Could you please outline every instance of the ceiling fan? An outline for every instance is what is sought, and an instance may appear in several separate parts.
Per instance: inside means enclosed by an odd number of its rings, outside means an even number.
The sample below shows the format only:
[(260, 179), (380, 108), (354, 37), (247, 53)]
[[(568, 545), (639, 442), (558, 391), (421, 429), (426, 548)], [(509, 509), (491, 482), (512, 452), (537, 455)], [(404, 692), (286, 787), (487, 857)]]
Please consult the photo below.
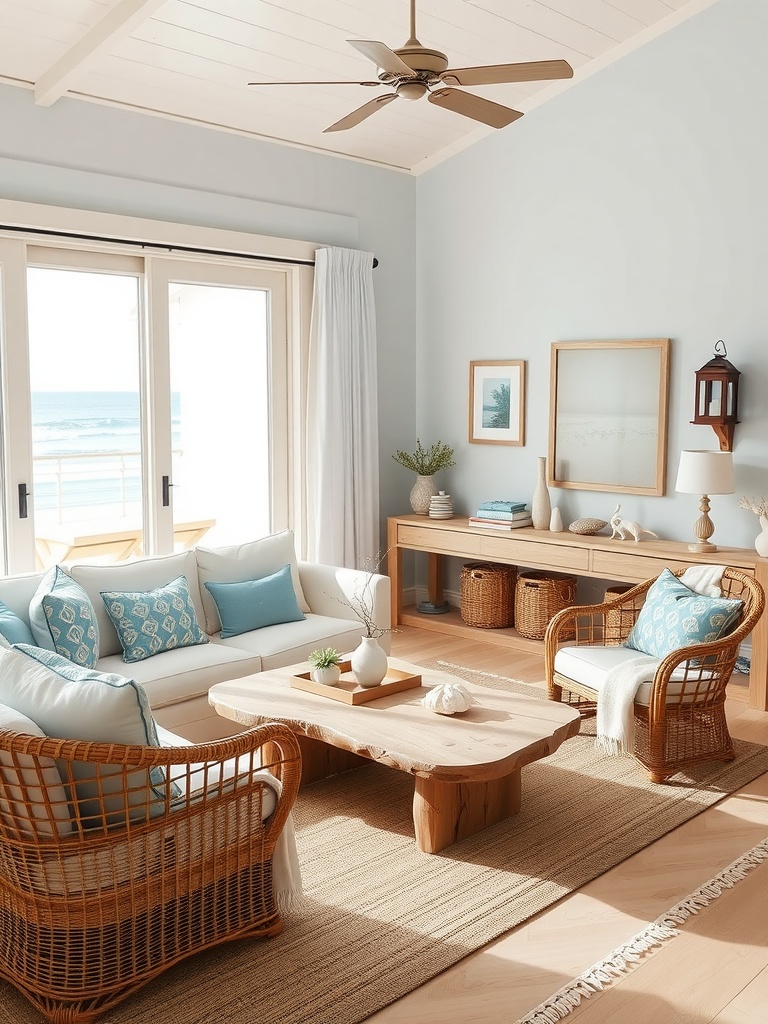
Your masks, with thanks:
[(386, 105), (399, 98), (414, 100), (427, 96), (429, 102), (496, 128), (501, 128), (523, 116), (522, 112), (452, 87), (486, 85), (572, 78), (573, 70), (565, 60), (551, 60), (461, 68), (448, 68), (448, 57), (442, 52), (423, 46), (416, 37), (415, 20), (415, 0), (410, 0), (410, 37), (398, 50), (391, 50), (384, 42), (365, 40), (346, 40), (357, 50), (376, 64), (379, 69), (376, 81), (250, 82), (250, 86), (295, 85), (335, 85), (348, 84), (368, 87), (389, 86), (393, 90), (366, 103), (328, 127), (323, 132), (343, 131), (354, 127)]

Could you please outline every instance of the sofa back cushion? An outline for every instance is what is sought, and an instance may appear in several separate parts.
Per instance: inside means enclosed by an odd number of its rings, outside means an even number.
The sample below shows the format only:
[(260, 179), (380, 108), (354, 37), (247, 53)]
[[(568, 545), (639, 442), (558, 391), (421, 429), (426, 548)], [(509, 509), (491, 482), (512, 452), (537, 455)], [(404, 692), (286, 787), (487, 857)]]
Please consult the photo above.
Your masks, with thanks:
[(0, 578), (0, 600), (25, 622), (29, 625), (29, 608), (30, 602), (45, 573), (40, 572), (27, 574), (21, 574)]
[(101, 597), (102, 592), (116, 591), (127, 592), (146, 592), (165, 585), (182, 575), (186, 577), (191, 601), (199, 622), (203, 622), (203, 607), (197, 575), (197, 564), (194, 551), (187, 551), (178, 554), (146, 558), (110, 565), (97, 565), (79, 564), (70, 567), (70, 574), (85, 590), (93, 605), (99, 629), (100, 641), (100, 653), (102, 657), (122, 653), (123, 649), (114, 626), (107, 612)]
[[(47, 837), (68, 833), (72, 828), (71, 814), (66, 792), (55, 762), (52, 758), (35, 758), (4, 747), (0, 751), (0, 816), (7, 827), (24, 834)], [(0, 729), (40, 737), (46, 736), (35, 722), (13, 707), (0, 703)]]
[(287, 530), (247, 543), (212, 549), (198, 546), (196, 550), (199, 575), (202, 592), (206, 631), (210, 634), (218, 633), (222, 627), (216, 603), (205, 587), (206, 583), (240, 583), (263, 578), (277, 572), (289, 564), (296, 599), (299, 609), (305, 613), (310, 611), (302, 590), (292, 531)]
[[(33, 720), (46, 735), (58, 738), (99, 742), (159, 746), (155, 724), (145, 692), (135, 680), (80, 667), (52, 651), (21, 645), (12, 649), (0, 648), (0, 700)], [(125, 823), (126, 816), (142, 819), (164, 808), (165, 776), (161, 769), (137, 769), (127, 774), (125, 786), (121, 772), (112, 766), (73, 762), (72, 771), (79, 816), (94, 825)], [(63, 762), (58, 766), (63, 780), (67, 781)]]

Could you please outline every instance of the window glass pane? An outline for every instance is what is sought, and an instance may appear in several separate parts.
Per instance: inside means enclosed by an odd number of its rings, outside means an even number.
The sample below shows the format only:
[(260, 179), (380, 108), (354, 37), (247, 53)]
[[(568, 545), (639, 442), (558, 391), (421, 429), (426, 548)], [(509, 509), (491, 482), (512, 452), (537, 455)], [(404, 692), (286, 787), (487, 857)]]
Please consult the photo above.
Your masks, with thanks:
[(33, 499), (38, 563), (43, 566), (66, 560), (114, 561), (142, 552), (141, 414), (139, 387), (139, 293), (137, 276), (32, 267), (28, 271), (29, 340), (33, 444)]
[(268, 292), (259, 289), (173, 282), (169, 287), (170, 325), (171, 399), (173, 426), (173, 494), (174, 530), (177, 547), (205, 535), (205, 543), (237, 543), (269, 533), (271, 504), (269, 452), (270, 409), (268, 339)]

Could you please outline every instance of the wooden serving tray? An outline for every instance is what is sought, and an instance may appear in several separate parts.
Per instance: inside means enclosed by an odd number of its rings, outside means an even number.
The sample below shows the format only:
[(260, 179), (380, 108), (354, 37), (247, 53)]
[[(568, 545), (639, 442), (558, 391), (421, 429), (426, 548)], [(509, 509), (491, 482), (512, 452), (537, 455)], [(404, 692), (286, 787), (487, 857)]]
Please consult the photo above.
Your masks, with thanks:
[(390, 694), (418, 687), (422, 684), (422, 675), (414, 675), (388, 666), (384, 680), (379, 685), (366, 688), (359, 685), (351, 674), (351, 662), (347, 660), (340, 663), (341, 675), (339, 683), (334, 686), (330, 686), (318, 683), (312, 679), (310, 671), (290, 677), (290, 686), (351, 705), (358, 705), (370, 702)]

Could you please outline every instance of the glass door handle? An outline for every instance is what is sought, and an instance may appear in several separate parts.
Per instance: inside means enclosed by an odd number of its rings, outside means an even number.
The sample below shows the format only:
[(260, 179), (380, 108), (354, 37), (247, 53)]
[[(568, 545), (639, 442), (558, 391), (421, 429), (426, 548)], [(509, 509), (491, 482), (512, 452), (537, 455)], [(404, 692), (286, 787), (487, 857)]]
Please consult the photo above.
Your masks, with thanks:
[(170, 489), (175, 485), (170, 482), (170, 477), (167, 475), (162, 475), (162, 506), (167, 508), (170, 504)]
[(28, 497), (32, 494), (27, 488), (26, 483), (19, 483), (18, 488), (19, 518), (24, 519), (28, 518)]

